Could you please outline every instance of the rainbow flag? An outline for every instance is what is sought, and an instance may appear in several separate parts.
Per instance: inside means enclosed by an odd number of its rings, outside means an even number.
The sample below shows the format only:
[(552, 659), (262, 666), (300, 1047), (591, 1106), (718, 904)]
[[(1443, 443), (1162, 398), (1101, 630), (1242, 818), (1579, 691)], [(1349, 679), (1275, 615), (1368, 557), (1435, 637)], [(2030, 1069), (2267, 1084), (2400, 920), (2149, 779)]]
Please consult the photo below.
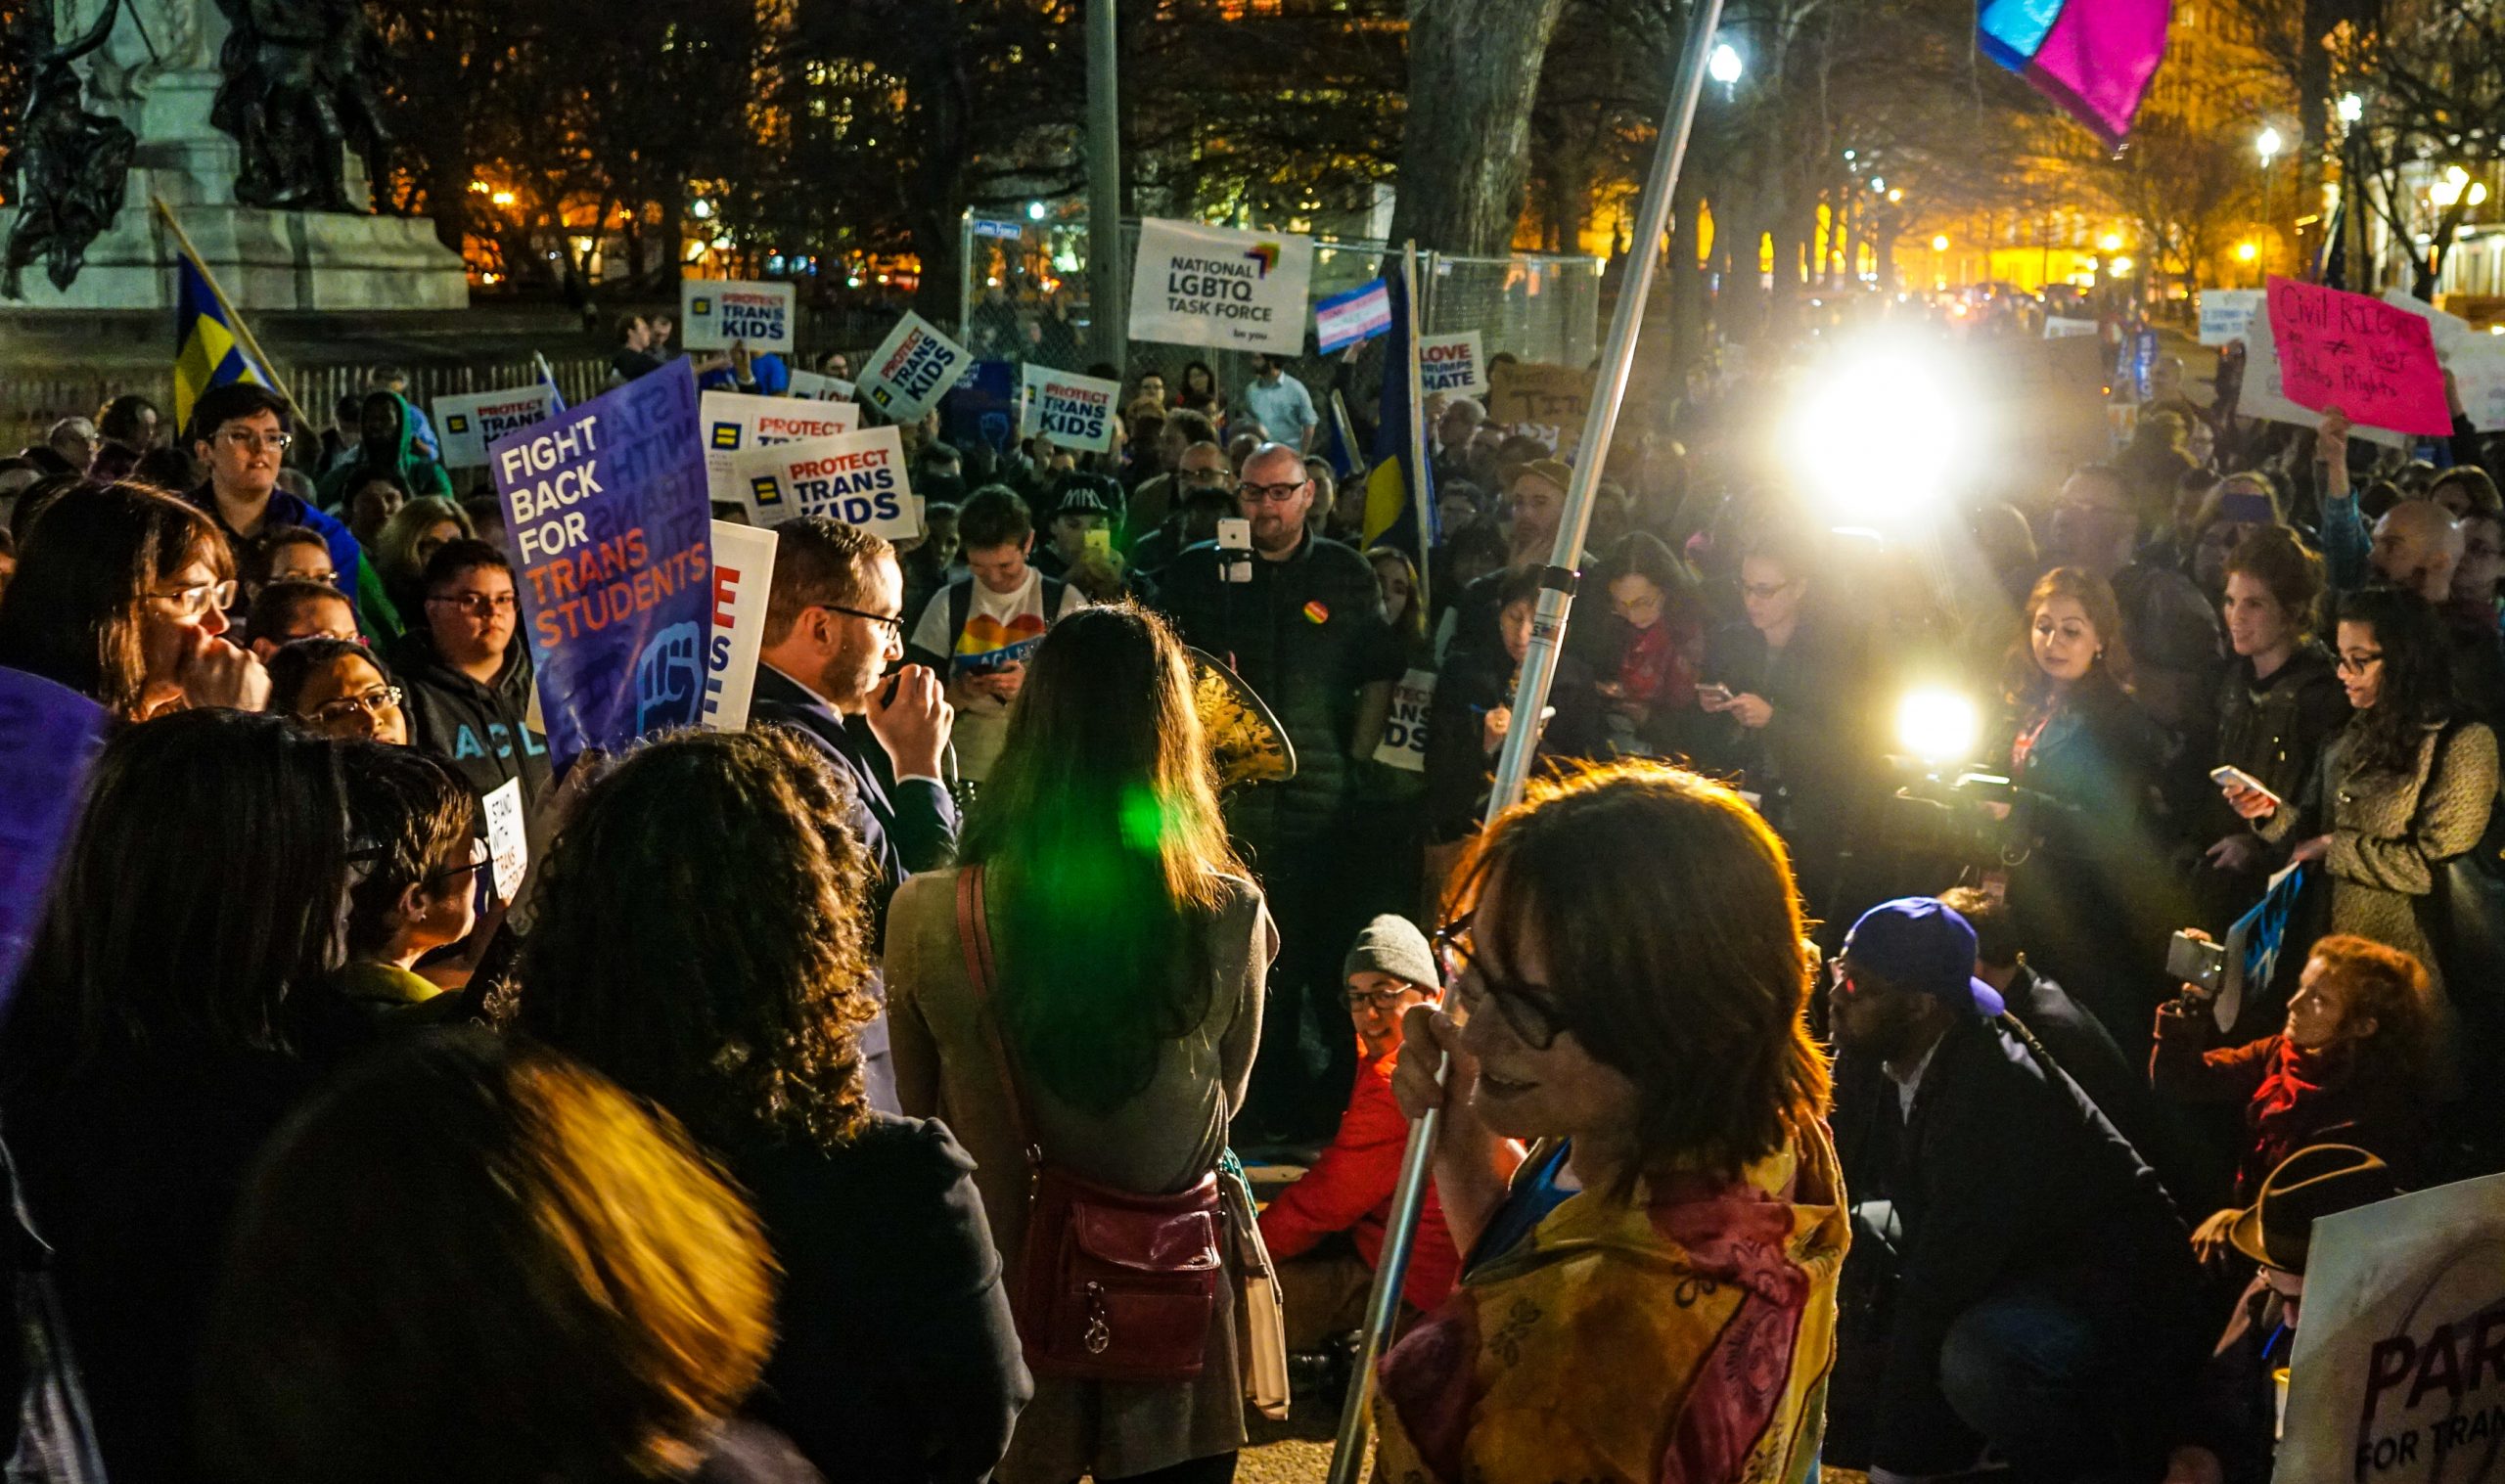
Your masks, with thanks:
[(2118, 147), (2129, 133), (2142, 101), (2164, 53), (2172, 0), (1985, 0), (1979, 14), (1979, 44), (1997, 63), (2021, 75), (2112, 147)]
[(242, 382), (275, 388), (276, 379), (252, 356), (229, 323), (228, 314), (202, 266), (187, 249), (177, 249), (178, 296), (174, 376), (174, 426), (178, 430), (186, 427), (198, 397), (212, 387)]

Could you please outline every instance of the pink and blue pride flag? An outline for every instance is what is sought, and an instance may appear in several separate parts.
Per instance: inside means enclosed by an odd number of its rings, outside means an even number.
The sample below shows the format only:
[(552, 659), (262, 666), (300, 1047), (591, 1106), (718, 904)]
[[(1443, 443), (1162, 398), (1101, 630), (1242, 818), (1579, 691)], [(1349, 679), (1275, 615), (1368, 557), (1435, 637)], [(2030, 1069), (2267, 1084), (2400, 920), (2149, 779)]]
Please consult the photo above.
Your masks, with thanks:
[(1391, 312), (1387, 282), (1379, 278), (1359, 288), (1322, 300), (1316, 306), (1317, 353), (1325, 355), (1387, 332), (1391, 326)]
[(2114, 148), (2128, 135), (2143, 98), (2164, 53), (2172, 0), (1985, 0), (1979, 15), (1980, 44), (1996, 62), (2019, 74)]

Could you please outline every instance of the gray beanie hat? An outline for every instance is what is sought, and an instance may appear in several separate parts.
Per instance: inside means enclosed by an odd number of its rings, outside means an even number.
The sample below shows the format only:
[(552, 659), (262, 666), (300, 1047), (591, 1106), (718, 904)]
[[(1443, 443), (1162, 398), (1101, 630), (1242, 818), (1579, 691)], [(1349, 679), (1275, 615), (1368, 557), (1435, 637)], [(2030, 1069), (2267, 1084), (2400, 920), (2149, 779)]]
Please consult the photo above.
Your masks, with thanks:
[(1344, 961), (1343, 975), (1344, 983), (1361, 971), (1379, 971), (1433, 992), (1440, 990), (1441, 980), (1430, 943), (1424, 933), (1405, 918), (1388, 914), (1375, 918), (1360, 933)]

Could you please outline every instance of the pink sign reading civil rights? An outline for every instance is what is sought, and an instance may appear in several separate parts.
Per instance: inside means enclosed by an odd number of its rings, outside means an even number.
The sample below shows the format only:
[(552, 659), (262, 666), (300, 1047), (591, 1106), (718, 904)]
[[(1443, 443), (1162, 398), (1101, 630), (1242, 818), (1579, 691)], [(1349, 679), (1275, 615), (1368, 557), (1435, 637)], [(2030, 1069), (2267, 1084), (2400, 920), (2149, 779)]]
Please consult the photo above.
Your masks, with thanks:
[(2273, 276), (2267, 285), (2267, 315), (2280, 365), (2283, 394), (2298, 405), (2316, 411), (2336, 407), (2354, 424), (2420, 435), (2449, 435), (2452, 425), (2429, 321), (2372, 297)]

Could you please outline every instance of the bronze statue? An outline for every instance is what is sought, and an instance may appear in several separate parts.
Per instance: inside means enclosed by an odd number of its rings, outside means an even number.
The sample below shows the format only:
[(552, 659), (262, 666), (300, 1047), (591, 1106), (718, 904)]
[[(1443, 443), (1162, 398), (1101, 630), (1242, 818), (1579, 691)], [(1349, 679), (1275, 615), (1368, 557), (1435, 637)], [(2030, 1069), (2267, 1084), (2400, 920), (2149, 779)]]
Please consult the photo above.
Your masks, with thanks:
[(347, 199), (342, 161), (342, 146), (355, 146), (374, 171), (387, 137), (381, 120), (381, 102), (370, 77), (374, 36), (358, 0), (216, 0), (231, 28), (220, 60), (225, 76), (212, 106), (211, 121), (242, 144), (243, 162), (235, 193), (245, 204), (276, 209), (365, 211), (371, 203)]
[[(118, 18), (121, 0), (109, 0), (99, 20), (79, 38), (49, 48), (37, 62), (18, 151), (11, 161), (22, 189), (12, 192), (21, 208), (6, 245), (5, 267), (0, 269), (0, 295), (21, 299), (23, 268), (48, 256), (47, 278), (59, 290), (68, 291), (81, 271), (85, 249), (109, 227), (123, 202), (126, 178), (136, 145), (134, 133), (119, 120), (85, 111), (81, 80), (73, 65), (103, 45)], [(48, 14), (44, 33), (53, 34)]]

